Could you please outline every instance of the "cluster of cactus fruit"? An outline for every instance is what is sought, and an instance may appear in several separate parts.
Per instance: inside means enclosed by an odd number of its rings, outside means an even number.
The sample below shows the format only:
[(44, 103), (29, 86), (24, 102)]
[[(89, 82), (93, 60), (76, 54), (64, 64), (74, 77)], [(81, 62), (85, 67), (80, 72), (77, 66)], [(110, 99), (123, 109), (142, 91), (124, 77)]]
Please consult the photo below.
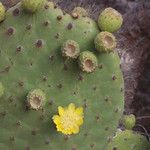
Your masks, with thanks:
[[(0, 150), (58, 150), (62, 149), (69, 150), (128, 150), (132, 149), (139, 150), (148, 150), (149, 146), (146, 139), (142, 136), (138, 134), (133, 134), (131, 130), (135, 124), (135, 120), (134, 116), (123, 116), (122, 124), (129, 130), (122, 131), (117, 129), (119, 121), (122, 117), (124, 105), (124, 86), (122, 74), (119, 63), (119, 57), (116, 50), (116, 39), (112, 33), (116, 31), (120, 28), (123, 21), (122, 16), (115, 10), (111, 8), (106, 8), (99, 17), (98, 24), (86, 16), (87, 14), (83, 8), (78, 7), (73, 10), (71, 14), (67, 14), (61, 11), (57, 5), (51, 2), (44, 0), (23, 0), (5, 12), (4, 6), (0, 3), (0, 100), (0, 109), (1, 113), (0, 120)], [(117, 131), (114, 137), (113, 136), (116, 130)]]

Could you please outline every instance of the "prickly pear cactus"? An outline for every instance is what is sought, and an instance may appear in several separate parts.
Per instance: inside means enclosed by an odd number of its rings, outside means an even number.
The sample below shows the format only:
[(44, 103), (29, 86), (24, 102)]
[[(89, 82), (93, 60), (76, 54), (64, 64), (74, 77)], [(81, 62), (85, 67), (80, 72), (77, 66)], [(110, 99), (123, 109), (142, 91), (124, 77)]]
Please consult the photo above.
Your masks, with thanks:
[(130, 130), (126, 130), (122, 131), (123, 130), (117, 130), (116, 134), (115, 135), (111, 140), (107, 147), (106, 146), (106, 150), (133, 150), (131, 149), (140, 150), (149, 150), (150, 147), (148, 143), (146, 138), (143, 136), (137, 133)]
[[(57, 6), (50, 2), (43, 2), (41, 7), (35, 13), (24, 10), (20, 3), (8, 10), (4, 21), (0, 25), (0, 81), (2, 84), (3, 93), (0, 99), (0, 149), (7, 150), (50, 150), (48, 149), (57, 150), (88, 150), (92, 149), (97, 150), (104, 150), (109, 140), (113, 135), (118, 126), (118, 120), (122, 117), (124, 101), (123, 100), (124, 96), (123, 87), (124, 87), (122, 73), (119, 64), (119, 58), (116, 50), (107, 54), (96, 51), (94, 41), (96, 35), (100, 32), (96, 23), (87, 17), (64, 14)], [(98, 64), (97, 68), (88, 73), (81, 70), (77, 59), (67, 59), (63, 57), (61, 49), (63, 45), (67, 40), (72, 40), (77, 42), (80, 48), (80, 52), (89, 51), (93, 53), (97, 58)], [(85, 65), (92, 67), (93, 63), (89, 58)], [(67, 131), (65, 128), (71, 128), (71, 124), (73, 128)], [(58, 132), (63, 130), (65, 133)], [(67, 116), (65, 119), (63, 115)], [(72, 125), (72, 119), (74, 124)]]

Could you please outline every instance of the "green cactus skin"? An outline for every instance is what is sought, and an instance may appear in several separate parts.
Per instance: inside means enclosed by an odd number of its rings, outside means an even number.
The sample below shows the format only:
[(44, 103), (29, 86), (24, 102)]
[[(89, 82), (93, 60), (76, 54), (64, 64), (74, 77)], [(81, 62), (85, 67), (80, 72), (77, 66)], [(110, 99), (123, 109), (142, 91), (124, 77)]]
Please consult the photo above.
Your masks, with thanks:
[(105, 150), (133, 150), (131, 149), (138, 150), (149, 150), (150, 148), (150, 146), (146, 138), (141, 135), (137, 133), (132, 131), (133, 130), (128, 130), (122, 131), (118, 129), (115, 135), (111, 140), (110, 138), (110, 143), (109, 141), (107, 148), (106, 146)]
[(94, 71), (97, 67), (98, 66), (98, 62), (97, 58), (93, 53), (88, 51), (85, 51), (81, 53), (79, 57), (78, 62), (80, 68), (83, 72), (90, 73)]
[(4, 93), (4, 88), (1, 82), (0, 85), (0, 97), (2, 97)]
[(135, 126), (135, 122), (136, 120), (134, 115), (132, 114), (130, 115), (124, 115), (122, 121), (123, 126), (127, 129), (131, 129)]
[(114, 37), (111, 33), (107, 32), (100, 32), (96, 37), (94, 41), (96, 50), (103, 53), (109, 53), (115, 50), (116, 46), (117, 42), (116, 44), (116, 40), (115, 35)]
[(37, 11), (42, 7), (43, 3), (44, 0), (21, 0), (22, 6), (27, 12), (33, 13)]
[(5, 8), (1, 2), (0, 3), (0, 22), (4, 20), (5, 16)]
[(31, 91), (30, 91), (27, 97), (27, 101), (26, 99), (28, 106), (30, 106), (30, 109), (35, 109), (36, 110), (41, 109), (45, 106), (46, 100), (46, 98), (44, 97), (46, 97), (44, 92), (39, 89), (35, 89)]
[(79, 56), (80, 52), (80, 50), (79, 46), (77, 42), (72, 40), (68, 40), (65, 42), (64, 43), (61, 49), (62, 53), (62, 56), (67, 58), (68, 59), (75, 59)]
[[(122, 89), (124, 86), (122, 74), (119, 63), (120, 61), (117, 52), (106, 54), (101, 54), (97, 52), (94, 46), (94, 39), (99, 32), (99, 30), (96, 23), (87, 17), (81, 17), (75, 20), (70, 14), (63, 15), (63, 12), (58, 8), (54, 7), (53, 3), (47, 2), (40, 10), (33, 14), (27, 12), (22, 8), (20, 3), (6, 11), (6, 20), (0, 24), (0, 49), (2, 52), (0, 56), (0, 81), (2, 82), (5, 89), (3, 96), (0, 100), (0, 149), (5, 150), (61, 150), (59, 149), (66, 150), (88, 150), (92, 149), (97, 150), (104, 150), (104, 147), (107, 145), (109, 137), (113, 136), (118, 126), (118, 121), (122, 116), (124, 105), (124, 92)], [(58, 106), (67, 107), (70, 103), (74, 103), (78, 107), (83, 107), (84, 118), (83, 119), (83, 123), (78, 133), (67, 136), (62, 133), (57, 131), (56, 127), (52, 119), (53, 115), (58, 114)], [(99, 63), (97, 68), (93, 73), (89, 74), (83, 72), (78, 68), (78, 64), (76, 60), (72, 61), (66, 60), (62, 57), (60, 49), (64, 42), (69, 39), (75, 41), (79, 44), (81, 53), (86, 50), (93, 52), (97, 57)], [(26, 101), (28, 93), (34, 89), (40, 89), (45, 93), (47, 101), (44, 108), (40, 110), (29, 110)], [(19, 9), (19, 14), (14, 16), (14, 10)], [(57, 16), (62, 16), (61, 20), (57, 20)]]
[(88, 13), (84, 8), (80, 7), (75, 7), (72, 12), (74, 13), (78, 13), (76, 14), (83, 16), (88, 16)]
[(106, 8), (100, 15), (98, 19), (98, 25), (101, 30), (104, 31), (113, 32), (111, 33), (115, 32), (121, 27), (123, 20), (122, 16), (119, 12), (112, 8)]

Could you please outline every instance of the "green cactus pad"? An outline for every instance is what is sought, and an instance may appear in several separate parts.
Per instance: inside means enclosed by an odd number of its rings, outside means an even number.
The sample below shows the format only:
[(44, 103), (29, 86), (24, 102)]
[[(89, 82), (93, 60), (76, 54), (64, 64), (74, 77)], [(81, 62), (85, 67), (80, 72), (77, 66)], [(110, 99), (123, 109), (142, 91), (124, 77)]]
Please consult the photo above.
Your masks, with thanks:
[(124, 115), (122, 121), (123, 126), (127, 129), (131, 129), (135, 126), (135, 122), (136, 120), (134, 115), (132, 114), (130, 115)]
[(114, 32), (118, 30), (121, 26), (123, 21), (123, 19), (120, 13), (114, 9), (112, 8), (106, 8), (100, 15), (98, 20), (98, 24), (99, 28), (103, 31)]
[(86, 10), (84, 8), (80, 7), (75, 7), (72, 12), (74, 13), (78, 13), (76, 14), (83, 16), (88, 16), (88, 14)]
[(0, 3), (0, 22), (4, 20), (5, 16), (5, 8), (1, 2)]
[(31, 13), (33, 13), (37, 11), (42, 7), (43, 3), (44, 0), (21, 0), (22, 6), (25, 10)]
[(87, 51), (85, 51), (81, 53), (79, 57), (78, 62), (80, 68), (83, 72), (90, 73), (94, 71), (98, 65), (98, 61), (96, 55), (95, 57), (94, 53)]
[(0, 97), (2, 97), (4, 93), (4, 88), (1, 82), (0, 85)]
[(30, 109), (36, 109), (34, 110), (42, 109), (45, 105), (46, 102), (45, 93), (39, 89), (35, 89), (31, 91), (30, 91), (28, 95), (27, 94), (27, 99), (26, 100), (29, 107), (30, 105)]
[(150, 146), (146, 138), (139, 134), (130, 130), (120, 131), (122, 130), (117, 130), (116, 134), (112, 139), (111, 138), (109, 143), (105, 150), (133, 150), (131, 149), (138, 150), (149, 150), (150, 148)]
[(96, 37), (94, 41), (96, 50), (100, 52), (106, 53), (110, 53), (112, 50), (113, 52), (116, 47), (116, 39), (111, 33), (107, 32), (100, 32)]
[(67, 40), (67, 41), (63, 43), (63, 45), (61, 49), (63, 57), (66, 57), (68, 59), (75, 59), (79, 56), (80, 50), (79, 46), (77, 42), (72, 40)]
[[(104, 150), (109, 138), (113, 136), (118, 126), (118, 120), (122, 117), (124, 105), (124, 84), (122, 74), (119, 63), (120, 61), (117, 52), (106, 54), (101, 54), (96, 51), (94, 44), (94, 40), (99, 31), (97, 24), (89, 18), (80, 16), (80, 18), (75, 19), (69, 14), (64, 15), (62, 11), (51, 2), (46, 2), (37, 13), (28, 13), (22, 8), (21, 3), (19, 3), (6, 11), (6, 18), (0, 25), (0, 48), (1, 52), (0, 57), (0, 81), (2, 82), (5, 89), (3, 96), (0, 100), (0, 149), (5, 150), (76, 150)], [(77, 134), (65, 135), (62, 133), (57, 131), (56, 126), (52, 119), (53, 116), (58, 114), (58, 106), (64, 107), (68, 106), (71, 102), (77, 107), (83, 107), (83, 113), (84, 115), (83, 122)], [(87, 50), (94, 53), (98, 60), (98, 67), (94, 72), (89, 74), (81, 71), (76, 60), (72, 61), (63, 58), (60, 49), (64, 42), (69, 39), (74, 40), (79, 44), (81, 53)], [(34, 89), (40, 89), (45, 93), (47, 101), (44, 107), (38, 111), (30, 110), (26, 102), (28, 93)]]

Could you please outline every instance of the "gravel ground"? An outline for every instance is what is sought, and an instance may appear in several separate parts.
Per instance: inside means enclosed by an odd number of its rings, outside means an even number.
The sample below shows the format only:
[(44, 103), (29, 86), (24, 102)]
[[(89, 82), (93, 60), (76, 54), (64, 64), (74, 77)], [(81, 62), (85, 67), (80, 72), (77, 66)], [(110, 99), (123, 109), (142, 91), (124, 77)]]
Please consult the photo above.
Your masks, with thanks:
[[(134, 130), (138, 131), (147, 136), (148, 139), (150, 139), (150, 47), (149, 49), (150, 41), (150, 0), (54, 0), (54, 2), (58, 4), (64, 11), (69, 12), (75, 7), (78, 6), (83, 7), (89, 11), (89, 16), (96, 21), (100, 13), (103, 9), (107, 7), (111, 7), (116, 9), (123, 15), (124, 21), (122, 28), (118, 31), (117, 31), (116, 35), (118, 42), (117, 50), (120, 56), (120, 63), (122, 67), (124, 77), (125, 85), (125, 109), (124, 113), (127, 114), (133, 113), (136, 117), (136, 125)], [(8, 8), (20, 0), (3, 0), (4, 5)]]

